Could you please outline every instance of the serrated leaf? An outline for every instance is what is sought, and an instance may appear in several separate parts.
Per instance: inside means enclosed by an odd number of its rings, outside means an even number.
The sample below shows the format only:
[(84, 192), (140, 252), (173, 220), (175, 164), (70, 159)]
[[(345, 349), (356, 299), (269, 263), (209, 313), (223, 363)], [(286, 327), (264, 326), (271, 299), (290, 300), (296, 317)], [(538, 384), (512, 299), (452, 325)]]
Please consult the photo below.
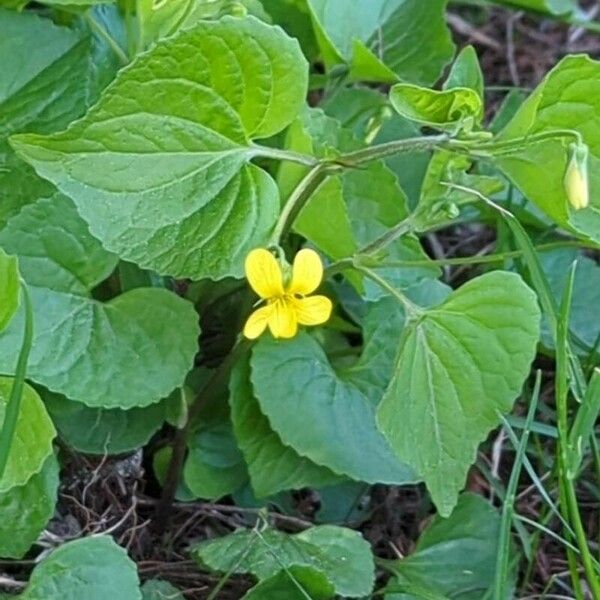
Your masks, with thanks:
[(144, 408), (134, 408), (129, 410), (94, 408), (90, 408), (79, 402), (74, 402), (62, 396), (48, 392), (42, 397), (62, 441), (75, 450), (82, 453), (100, 455), (120, 454), (133, 451), (145, 445), (166, 420), (169, 398), (160, 402)]
[(499, 414), (510, 410), (530, 369), (539, 336), (540, 312), (535, 295), (516, 274), (493, 272), (470, 281), (451, 294), (443, 304), (424, 313), (407, 328), (400, 347), (393, 377), (377, 412), (379, 426), (401, 459), (413, 467), (424, 479), (440, 514), (449, 515), (465, 482), (468, 469), (474, 460), (478, 445), (500, 421)]
[(327, 486), (344, 480), (328, 469), (314, 463), (308, 459), (299, 455), (293, 448), (284, 445), (279, 436), (271, 429), (267, 417), (262, 414), (259, 404), (254, 395), (250, 378), (250, 367), (248, 359), (240, 359), (231, 375), (229, 401), (231, 408), (231, 417), (236, 438), (247, 463), (253, 490), (258, 497), (271, 496), (285, 490)]
[(0, 248), (0, 332), (6, 327), (18, 309), (20, 301), (20, 280), (18, 264), (16, 257), (8, 255)]
[[(353, 2), (353, 10), (348, 10), (347, 0), (308, 0), (315, 24), (317, 36), (325, 62), (331, 66), (341, 62), (348, 63), (351, 75), (356, 79), (389, 82), (402, 80), (425, 85), (434, 84), (444, 67), (452, 58), (455, 49), (444, 19), (446, 0), (360, 0)], [(421, 42), (426, 38), (427, 44)]]
[[(498, 137), (498, 141), (506, 142), (562, 129), (563, 134), (552, 139), (526, 140), (508, 154), (505, 150), (494, 157), (496, 164), (506, 174), (528, 199), (532, 201), (559, 225), (600, 242), (600, 123), (600, 105), (596, 91), (600, 80), (600, 63), (584, 55), (566, 56), (544, 79), (532, 94), (521, 106), (514, 117)], [(576, 138), (564, 136), (564, 131), (570, 129), (578, 131), (590, 150), (589, 167), (590, 206), (576, 211), (568, 202), (564, 180), (571, 154), (569, 146)]]
[[(0, 233), (0, 246), (19, 256), (21, 273), (30, 286), (35, 319), (34, 342), (28, 365), (27, 377), (55, 392), (92, 407), (131, 408), (156, 403), (182, 384), (197, 351), (198, 317), (191, 304), (164, 289), (133, 289), (103, 304), (90, 296), (91, 289), (110, 274), (116, 262), (116, 258), (103, 250), (98, 241), (90, 236), (87, 227), (68, 198), (57, 195), (26, 206)], [(0, 372), (13, 373), (23, 328), (23, 313), (21, 309), (0, 337)]]
[[(414, 553), (402, 559), (395, 561), (391, 567), (398, 575), (387, 584), (390, 590), (400, 588), (420, 588), (427, 591), (431, 597), (441, 597), (462, 600), (481, 600), (493, 583), (494, 579), (498, 537), (500, 526), (500, 517), (497, 511), (480, 496), (472, 494), (463, 494), (456, 507), (448, 519), (436, 517), (423, 533), (419, 539)], [(423, 596), (406, 593), (390, 593), (385, 595), (386, 600), (422, 600)]]
[[(0, 481), (0, 493), (6, 492), (12, 488), (26, 484), (32, 476), (40, 472), (47, 459), (52, 453), (52, 441), (56, 434), (55, 430), (42, 402), (35, 390), (26, 384), (23, 389), (20, 410), (5, 472)], [(0, 377), (0, 424), (4, 421), (6, 407), (14, 379), (7, 377)]]
[(142, 600), (135, 563), (128, 557), (126, 551), (120, 547), (108, 536), (95, 536), (69, 542), (56, 549), (34, 569), (27, 587), (21, 596), (22, 600), (90, 600), (113, 600), (120, 598), (131, 600)]
[(456, 87), (440, 91), (403, 83), (394, 85), (390, 91), (390, 101), (395, 110), (406, 119), (441, 130), (454, 131), (467, 125), (470, 127), (479, 121), (483, 115), (483, 103), (481, 98), (475, 90), (465, 87)]
[(365, 345), (361, 359), (349, 368), (335, 370), (318, 341), (303, 332), (292, 340), (278, 341), (265, 336), (254, 346), (251, 360), (253, 388), (261, 409), (284, 444), (291, 447), (302, 456), (337, 473), (360, 481), (394, 483), (408, 483), (416, 480), (413, 472), (397, 459), (375, 424), (375, 410), (391, 375), (395, 349), (403, 324), (403, 314), (397, 302), (387, 299), (377, 302), (365, 326)]
[(52, 453), (45, 461), (40, 472), (35, 474), (23, 485), (14, 487), (0, 494), (0, 512), (2, 516), (0, 523), (0, 557), (20, 559), (24, 556), (43, 530), (54, 513), (59, 481), (59, 466), (55, 457)]
[(335, 589), (324, 574), (310, 567), (293, 566), (287, 570), (283, 570), (271, 577), (261, 581), (243, 596), (243, 600), (307, 600), (307, 595), (313, 600), (327, 600), (335, 596)]
[(351, 530), (331, 525), (324, 525), (311, 528), (295, 535), (291, 535), (271, 529), (261, 532), (241, 530), (222, 538), (200, 543), (193, 550), (193, 556), (202, 564), (214, 570), (227, 572), (231, 569), (238, 573), (249, 573), (262, 580), (272, 577), (284, 568), (299, 566), (310, 567), (324, 574), (333, 585), (336, 593), (346, 597), (359, 597), (367, 595), (371, 592), (374, 581), (374, 564), (370, 547), (360, 534)]
[[(105, 247), (126, 259), (165, 274), (190, 278), (242, 276), (244, 258), (250, 249), (265, 244), (279, 211), (279, 198), (273, 181), (264, 171), (246, 163), (260, 152), (251, 140), (272, 136), (293, 120), (304, 101), (307, 85), (307, 67), (298, 45), (277, 28), (273, 28), (253, 18), (239, 19), (226, 17), (218, 22), (202, 22), (196, 27), (161, 42), (124, 69), (88, 115), (63, 132), (52, 136), (24, 135), (12, 137), (13, 147), (41, 173), (75, 201), (78, 209)], [(164, 94), (164, 101), (156, 102), (156, 93)]]

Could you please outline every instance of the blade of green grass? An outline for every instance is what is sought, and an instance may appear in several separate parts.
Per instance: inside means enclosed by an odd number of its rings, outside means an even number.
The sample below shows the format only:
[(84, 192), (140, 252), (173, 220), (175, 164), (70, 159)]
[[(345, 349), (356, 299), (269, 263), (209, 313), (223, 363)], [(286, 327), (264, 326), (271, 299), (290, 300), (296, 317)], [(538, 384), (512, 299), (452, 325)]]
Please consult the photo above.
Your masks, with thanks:
[(4, 474), (10, 452), (20, 410), (23, 388), (25, 381), (28, 360), (33, 338), (33, 312), (29, 293), (26, 286), (23, 282), (21, 285), (21, 295), (24, 303), (25, 319), (24, 331), (22, 344), (18, 358), (14, 379), (8, 403), (6, 407), (4, 420), (0, 434), (0, 481)]
[[(538, 404), (541, 384), (541, 372), (538, 370), (527, 416), (525, 427), (518, 446), (514, 464), (503, 504), (502, 517), (499, 535), (494, 588), (494, 600), (506, 600), (507, 594), (507, 583), (509, 579), (509, 564), (511, 540), (511, 531), (514, 514), (514, 506), (519, 478), (521, 473), (529, 436), (531, 424)], [(501, 414), (504, 426), (507, 430), (511, 427)]]

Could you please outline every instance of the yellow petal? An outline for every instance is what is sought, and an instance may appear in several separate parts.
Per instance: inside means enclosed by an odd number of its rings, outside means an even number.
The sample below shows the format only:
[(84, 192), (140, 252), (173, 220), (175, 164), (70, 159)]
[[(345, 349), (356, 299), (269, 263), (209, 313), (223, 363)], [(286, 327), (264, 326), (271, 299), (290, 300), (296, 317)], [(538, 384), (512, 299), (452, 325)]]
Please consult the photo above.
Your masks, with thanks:
[(294, 299), (294, 307), (296, 311), (296, 317), (299, 324), (306, 325), (317, 325), (326, 322), (330, 317), (332, 310), (332, 303), (330, 299), (324, 296), (319, 295), (298, 299)]
[(285, 299), (280, 299), (269, 305), (273, 308), (268, 320), (268, 324), (272, 334), (276, 338), (291, 338), (295, 336), (297, 332), (297, 326), (296, 311), (293, 305)]
[(302, 249), (296, 255), (294, 259), (292, 271), (292, 279), (287, 289), (288, 293), (306, 295), (315, 291), (322, 281), (323, 273), (323, 266), (319, 255), (314, 251), (310, 249)]
[(251, 286), (254, 290), (261, 298), (266, 299), (281, 296), (283, 292), (282, 272), (279, 264), (274, 256), (268, 250), (259, 248), (251, 251), (247, 256), (245, 263), (246, 276)]
[(244, 329), (244, 336), (249, 339), (256, 339), (265, 331), (270, 317), (273, 311), (273, 304), (264, 306), (254, 311), (247, 320)]

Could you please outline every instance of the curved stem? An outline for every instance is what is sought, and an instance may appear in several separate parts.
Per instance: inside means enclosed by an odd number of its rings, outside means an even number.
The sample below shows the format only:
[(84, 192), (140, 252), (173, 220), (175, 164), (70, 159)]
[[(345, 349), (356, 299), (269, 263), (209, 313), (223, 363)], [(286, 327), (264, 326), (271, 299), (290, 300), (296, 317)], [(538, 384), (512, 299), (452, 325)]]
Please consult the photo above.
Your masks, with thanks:
[(129, 59), (126, 54), (116, 41), (100, 23), (99, 24), (88, 10), (85, 14), (85, 19), (88, 23), (91, 29), (100, 37), (104, 40), (118, 58), (122, 66), (129, 64)]
[(328, 177), (331, 167), (326, 163), (319, 163), (310, 170), (308, 172), (295, 189), (284, 206), (274, 230), (271, 239), (272, 244), (279, 245), (280, 241), (289, 231), (299, 213), (312, 195), (321, 184)]
[(9, 399), (6, 408), (4, 421), (0, 435), (0, 480), (2, 480), (8, 460), (17, 424), (26, 374), (28, 358), (32, 346), (33, 336), (33, 311), (30, 296), (26, 285), (22, 282), (21, 287), (21, 291), (24, 304), (25, 316), (23, 340), (17, 363), (14, 379)]

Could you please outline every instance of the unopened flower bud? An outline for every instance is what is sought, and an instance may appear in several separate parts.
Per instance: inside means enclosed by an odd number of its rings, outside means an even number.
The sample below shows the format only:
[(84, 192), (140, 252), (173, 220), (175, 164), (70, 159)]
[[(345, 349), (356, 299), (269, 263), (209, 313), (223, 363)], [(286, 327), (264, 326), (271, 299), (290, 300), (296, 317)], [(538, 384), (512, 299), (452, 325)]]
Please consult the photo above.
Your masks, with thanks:
[(568, 200), (575, 210), (579, 210), (587, 207), (589, 203), (588, 162), (588, 146), (582, 142), (577, 144), (572, 144), (570, 148), (571, 156), (564, 180), (564, 185)]

